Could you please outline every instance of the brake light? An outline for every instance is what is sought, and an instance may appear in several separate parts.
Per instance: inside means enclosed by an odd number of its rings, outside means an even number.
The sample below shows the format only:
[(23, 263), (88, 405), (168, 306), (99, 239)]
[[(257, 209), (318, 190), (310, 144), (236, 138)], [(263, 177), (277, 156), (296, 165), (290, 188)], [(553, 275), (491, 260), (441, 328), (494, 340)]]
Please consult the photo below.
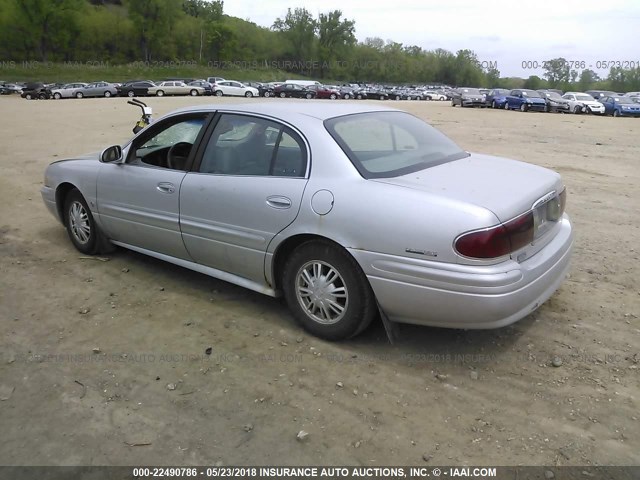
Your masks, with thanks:
[(464, 234), (459, 237), (455, 242), (455, 248), (458, 253), (467, 257), (484, 259), (501, 257), (521, 248), (534, 240), (534, 216), (532, 210), (506, 223), (489, 228)]

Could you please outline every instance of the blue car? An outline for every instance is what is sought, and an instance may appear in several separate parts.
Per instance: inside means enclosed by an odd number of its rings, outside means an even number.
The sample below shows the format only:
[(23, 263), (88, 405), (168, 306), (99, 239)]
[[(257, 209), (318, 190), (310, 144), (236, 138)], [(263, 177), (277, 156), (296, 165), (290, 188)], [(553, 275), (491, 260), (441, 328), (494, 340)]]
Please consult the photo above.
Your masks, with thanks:
[(499, 88), (490, 90), (485, 99), (485, 105), (492, 108), (497, 109), (503, 109), (506, 102), (506, 98), (511, 92), (507, 89), (501, 89)]
[(599, 100), (605, 107), (604, 115), (611, 115), (615, 117), (628, 116), (640, 117), (640, 104), (634, 102), (632, 98), (621, 96), (606, 96)]
[(531, 110), (544, 112), (546, 108), (546, 102), (537, 91), (528, 89), (514, 89), (506, 97), (504, 109), (511, 110), (518, 109), (524, 112)]

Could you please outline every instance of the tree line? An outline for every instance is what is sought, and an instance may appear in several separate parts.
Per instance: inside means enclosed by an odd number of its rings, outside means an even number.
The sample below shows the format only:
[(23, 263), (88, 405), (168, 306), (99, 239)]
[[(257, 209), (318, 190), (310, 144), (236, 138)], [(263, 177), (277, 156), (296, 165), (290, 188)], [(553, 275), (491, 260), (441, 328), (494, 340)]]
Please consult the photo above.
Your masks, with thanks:
[(430, 50), (376, 37), (357, 41), (355, 34), (355, 20), (345, 18), (340, 10), (321, 13), (316, 17), (304, 8), (289, 9), (268, 28), (225, 14), (223, 0), (0, 0), (0, 61), (81, 62), (100, 62), (117, 65), (138, 61), (149, 62), (190, 62), (222, 68), (250, 68), (256, 70), (256, 78), (265, 69), (278, 69), (293, 74), (334, 81), (357, 81), (405, 84), (441, 83), (449, 85), (515, 88), (552, 88), (584, 90), (598, 88), (620, 91), (640, 90), (640, 68), (611, 68), (606, 78), (601, 78), (591, 69), (578, 69), (561, 57), (545, 62), (543, 77), (502, 78), (495, 62), (481, 62), (473, 50), (465, 49), (454, 52), (443, 49)]

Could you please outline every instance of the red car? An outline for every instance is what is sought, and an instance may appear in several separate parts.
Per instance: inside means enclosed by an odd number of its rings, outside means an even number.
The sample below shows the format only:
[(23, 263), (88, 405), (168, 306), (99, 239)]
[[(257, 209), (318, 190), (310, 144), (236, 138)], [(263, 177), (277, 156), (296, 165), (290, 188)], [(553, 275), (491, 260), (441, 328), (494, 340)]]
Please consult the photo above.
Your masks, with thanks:
[(341, 97), (340, 91), (334, 87), (330, 87), (322, 85), (311, 85), (306, 88), (316, 91), (316, 98), (323, 99), (329, 99), (334, 100)]

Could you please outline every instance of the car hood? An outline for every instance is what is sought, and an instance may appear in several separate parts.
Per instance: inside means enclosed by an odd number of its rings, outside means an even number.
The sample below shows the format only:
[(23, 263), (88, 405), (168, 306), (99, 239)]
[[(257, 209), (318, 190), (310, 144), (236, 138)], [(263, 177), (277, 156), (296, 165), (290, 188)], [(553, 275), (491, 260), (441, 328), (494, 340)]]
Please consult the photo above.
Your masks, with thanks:
[(603, 104), (595, 100), (589, 100), (585, 101), (579, 100), (577, 101), (585, 105), (592, 106), (597, 106), (595, 107), (603, 106)]
[(468, 157), (439, 165), (398, 177), (373, 180), (380, 182), (423, 191), (453, 200), (470, 204), (491, 210), (501, 222), (505, 222), (530, 209), (535, 202), (554, 190), (559, 193), (563, 187), (562, 179), (558, 173), (542, 167), (514, 160), (479, 154), (471, 154)]
[(84, 154), (73, 158), (64, 159), (55, 161), (51, 165), (60, 163), (65, 162), (78, 162), (93, 163), (99, 161), (99, 157), (101, 152), (94, 152), (90, 153)]

